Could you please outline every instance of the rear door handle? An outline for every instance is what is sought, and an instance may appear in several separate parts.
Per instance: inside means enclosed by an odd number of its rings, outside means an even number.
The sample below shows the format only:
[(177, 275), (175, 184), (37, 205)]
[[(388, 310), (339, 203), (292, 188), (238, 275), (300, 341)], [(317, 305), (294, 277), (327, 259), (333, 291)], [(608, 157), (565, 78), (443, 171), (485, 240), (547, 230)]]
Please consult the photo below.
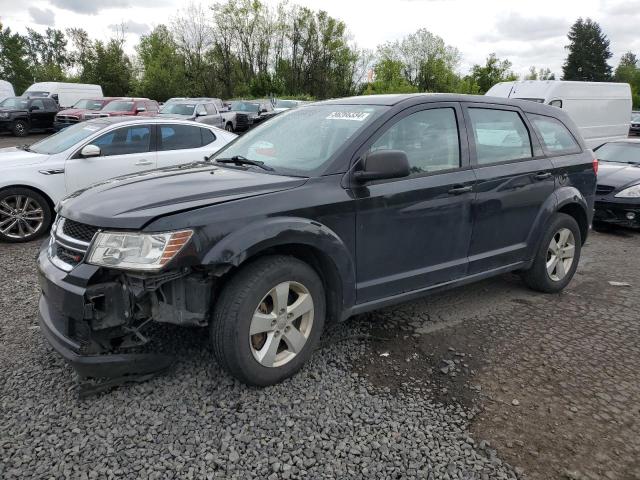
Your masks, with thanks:
[(540, 180), (544, 180), (549, 178), (553, 175), (552, 174), (551, 172), (541, 172), (535, 175), (535, 179)]
[(473, 190), (473, 186), (455, 186), (449, 190), (448, 193), (452, 195), (458, 195), (470, 192)]
[(154, 162), (146, 160), (142, 160), (135, 163), (135, 165), (139, 166), (143, 166), (150, 165)]

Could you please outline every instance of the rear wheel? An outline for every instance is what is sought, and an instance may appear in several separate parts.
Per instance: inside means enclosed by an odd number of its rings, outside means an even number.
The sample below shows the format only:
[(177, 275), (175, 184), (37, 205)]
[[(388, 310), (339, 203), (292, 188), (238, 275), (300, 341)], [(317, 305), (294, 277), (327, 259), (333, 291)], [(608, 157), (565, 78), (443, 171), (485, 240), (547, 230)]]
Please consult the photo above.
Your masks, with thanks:
[(27, 123), (25, 121), (19, 120), (14, 123), (13, 128), (13, 134), (18, 137), (23, 137), (27, 136), (29, 132), (29, 128)]
[(259, 259), (240, 270), (223, 289), (216, 306), (214, 319), (211, 323), (211, 335), (216, 358), (224, 369), (243, 382), (252, 385), (265, 386), (277, 383), (297, 372), (311, 355), (319, 340), (324, 325), (325, 309), (325, 300), (323, 284), (315, 271), (307, 264), (292, 257), (282, 256), (272, 256)]
[(574, 218), (566, 214), (556, 213), (549, 223), (531, 268), (522, 273), (523, 280), (532, 289), (547, 293), (557, 293), (564, 289), (573, 278), (579, 262), (582, 244), (579, 226)]
[(51, 224), (52, 214), (49, 204), (43, 196), (29, 188), (8, 188), (0, 192), (0, 241), (16, 243), (25, 242), (36, 239), (44, 235)]

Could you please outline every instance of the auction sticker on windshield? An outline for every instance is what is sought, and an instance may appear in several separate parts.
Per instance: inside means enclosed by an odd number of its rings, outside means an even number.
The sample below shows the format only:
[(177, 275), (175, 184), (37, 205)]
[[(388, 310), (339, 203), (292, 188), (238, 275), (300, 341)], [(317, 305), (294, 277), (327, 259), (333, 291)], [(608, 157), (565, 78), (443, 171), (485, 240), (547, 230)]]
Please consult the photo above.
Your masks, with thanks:
[(325, 118), (328, 120), (347, 120), (363, 122), (371, 113), (365, 112), (332, 112)]

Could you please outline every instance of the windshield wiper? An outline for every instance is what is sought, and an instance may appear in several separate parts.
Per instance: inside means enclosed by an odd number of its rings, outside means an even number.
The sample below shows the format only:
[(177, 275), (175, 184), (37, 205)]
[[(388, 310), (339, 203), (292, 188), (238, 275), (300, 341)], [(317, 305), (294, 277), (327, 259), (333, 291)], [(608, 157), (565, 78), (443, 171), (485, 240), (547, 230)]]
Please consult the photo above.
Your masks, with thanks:
[(274, 171), (275, 169), (269, 166), (265, 165), (263, 161), (251, 160), (246, 158), (242, 156), (237, 155), (230, 158), (220, 158), (213, 161), (216, 163), (241, 165), (245, 165), (256, 166), (267, 171)]

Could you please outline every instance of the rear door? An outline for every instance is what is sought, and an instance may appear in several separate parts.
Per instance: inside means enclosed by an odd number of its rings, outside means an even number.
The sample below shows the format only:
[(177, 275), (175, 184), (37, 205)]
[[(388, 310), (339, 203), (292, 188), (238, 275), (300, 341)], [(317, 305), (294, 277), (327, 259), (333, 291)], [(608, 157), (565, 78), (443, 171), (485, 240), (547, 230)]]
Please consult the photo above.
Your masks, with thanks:
[(469, 103), (464, 105), (465, 116), (468, 128), (471, 160), (477, 178), (476, 197), (473, 206), (473, 231), (469, 252), (469, 275), (499, 268), (525, 260), (528, 245), (536, 240), (532, 237), (533, 229), (539, 216), (543, 215), (543, 204), (553, 194), (555, 186), (552, 163), (544, 154), (528, 120), (518, 107)]
[(114, 129), (83, 145), (92, 144), (100, 147), (102, 156), (87, 158), (83, 158), (80, 153), (81, 147), (66, 161), (65, 172), (67, 191), (70, 193), (88, 186), (94, 183), (104, 181), (115, 177), (149, 170), (156, 167), (156, 154), (154, 146), (154, 129), (152, 125), (144, 124), (137, 124)]
[[(205, 153), (202, 149), (203, 143), (203, 131), (206, 127), (200, 127), (196, 125), (176, 124), (159, 124), (157, 127), (157, 160), (158, 168), (204, 160)], [(208, 141), (211, 142), (209, 137)]]
[(467, 253), (472, 232), (471, 209), (474, 193), (475, 176), (469, 162), (466, 133), (459, 104), (442, 102), (412, 107), (394, 117), (364, 147), (362, 154), (377, 150), (402, 150), (408, 155), (412, 173), (405, 178), (372, 182), (352, 189), (356, 202), (357, 296), (358, 304), (431, 286), (463, 277), (467, 268)]
[(46, 128), (46, 120), (49, 114), (46, 109), (43, 99), (37, 98), (29, 101), (30, 126), (37, 129), (42, 128)]

